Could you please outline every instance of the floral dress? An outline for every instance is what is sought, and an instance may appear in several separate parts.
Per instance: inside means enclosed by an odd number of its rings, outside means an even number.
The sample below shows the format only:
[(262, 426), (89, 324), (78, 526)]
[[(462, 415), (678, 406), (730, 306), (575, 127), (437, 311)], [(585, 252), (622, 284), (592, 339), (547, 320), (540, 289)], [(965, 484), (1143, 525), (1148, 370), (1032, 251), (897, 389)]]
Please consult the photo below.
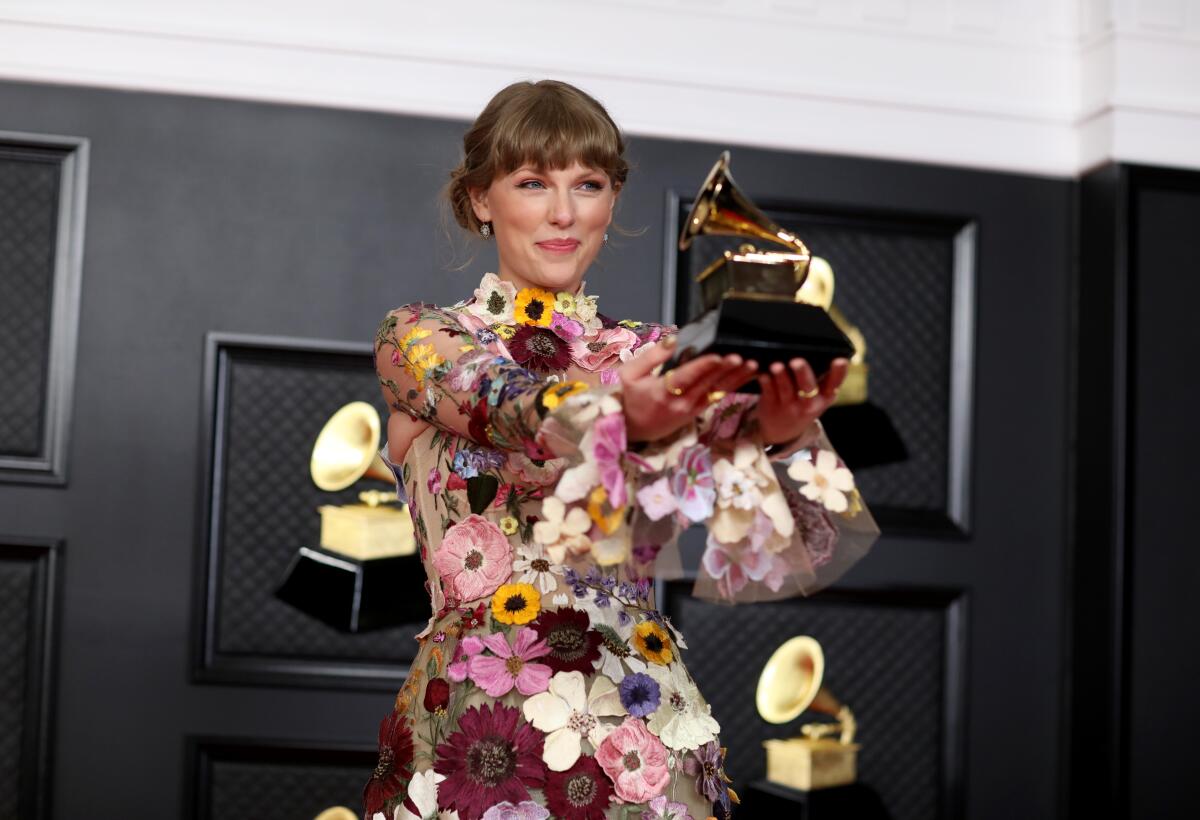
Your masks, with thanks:
[(693, 423), (664, 440), (635, 444), (627, 441), (618, 366), (675, 332), (675, 326), (609, 319), (581, 284), (575, 293), (522, 289), (487, 273), (471, 298), (445, 308), (417, 302), (388, 312), (375, 337), (375, 362), (385, 400), (411, 433), (406, 453), (380, 452), (396, 475), (398, 497), (409, 504), (433, 610), (410, 673), (379, 731), (380, 760), (364, 791), (367, 820), (546, 818), (727, 818), (736, 795), (728, 787), (719, 723), (683, 663), (684, 638), (654, 606), (652, 576), (683, 576), (677, 536), (691, 524), (703, 524), (709, 533), (693, 593), (714, 600), (745, 602), (810, 593), (831, 581), (868, 549), (878, 532), (847, 471), (821, 432), (781, 447), (764, 448), (754, 421), (757, 395), (732, 393), (709, 406)]

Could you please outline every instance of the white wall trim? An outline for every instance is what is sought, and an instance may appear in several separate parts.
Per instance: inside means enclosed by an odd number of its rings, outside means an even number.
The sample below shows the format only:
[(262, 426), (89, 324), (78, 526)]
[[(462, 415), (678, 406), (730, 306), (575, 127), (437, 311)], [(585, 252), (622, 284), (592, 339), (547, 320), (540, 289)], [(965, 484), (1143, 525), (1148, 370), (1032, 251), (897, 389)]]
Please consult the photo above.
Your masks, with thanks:
[[(471, 119), (495, 91), (511, 81), (552, 76), (576, 83), (602, 100), (630, 134), (926, 162), (1069, 177), (1108, 160), (1200, 167), (1200, 0), (740, 0), (641, 0), (508, 0), (504, 5), (468, 0), (436, 5), (377, 0), (345, 0), (334, 9), (310, 0), (183, 2), (44, 0), (0, 0), (0, 79), (190, 94), (462, 119)], [(0, 127), (21, 128), (0, 111)]]

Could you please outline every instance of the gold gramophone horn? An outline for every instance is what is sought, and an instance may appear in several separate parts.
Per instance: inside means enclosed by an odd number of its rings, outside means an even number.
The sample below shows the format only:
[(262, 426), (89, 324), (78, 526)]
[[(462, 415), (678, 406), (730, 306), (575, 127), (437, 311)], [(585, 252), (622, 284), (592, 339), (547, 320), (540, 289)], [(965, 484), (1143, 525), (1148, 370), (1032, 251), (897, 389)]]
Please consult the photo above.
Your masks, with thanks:
[(842, 743), (851, 743), (856, 729), (854, 718), (848, 707), (837, 700), (822, 684), (824, 669), (824, 655), (819, 643), (810, 636), (798, 636), (790, 639), (776, 649), (762, 670), (756, 692), (756, 703), (759, 714), (768, 722), (780, 724), (793, 720), (807, 709), (835, 717), (838, 724), (811, 724), (815, 729), (805, 726), (802, 730), (806, 736), (823, 735), (840, 728)]
[(310, 473), (313, 481), (321, 490), (338, 491), (350, 486), (363, 477), (372, 478), (391, 483), (395, 482), (394, 474), (378, 455), (381, 435), (381, 420), (375, 408), (367, 402), (355, 401), (343, 406), (325, 423), (314, 444), (310, 462)]
[(796, 235), (780, 226), (763, 214), (736, 185), (729, 171), (730, 151), (723, 151), (701, 188), (683, 226), (678, 245), (680, 250), (686, 250), (697, 235), (725, 235), (753, 237), (784, 246), (797, 256), (797, 284), (802, 283), (810, 254), (808, 248)]
[(314, 820), (358, 820), (358, 815), (345, 806), (335, 806), (324, 810), (315, 817)]

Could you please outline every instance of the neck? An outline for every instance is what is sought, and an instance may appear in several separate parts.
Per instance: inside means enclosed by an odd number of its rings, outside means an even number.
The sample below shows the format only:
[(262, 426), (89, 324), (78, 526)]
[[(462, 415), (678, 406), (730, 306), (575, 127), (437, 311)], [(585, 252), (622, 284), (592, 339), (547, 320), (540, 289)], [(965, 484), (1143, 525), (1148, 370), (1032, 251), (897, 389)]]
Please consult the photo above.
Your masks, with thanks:
[(537, 288), (559, 292), (564, 291), (577, 296), (581, 294), (583, 283), (582, 277), (576, 278), (560, 287), (549, 288), (527, 279), (501, 263), (497, 275), (499, 279), (510, 283), (519, 290), (525, 288)]

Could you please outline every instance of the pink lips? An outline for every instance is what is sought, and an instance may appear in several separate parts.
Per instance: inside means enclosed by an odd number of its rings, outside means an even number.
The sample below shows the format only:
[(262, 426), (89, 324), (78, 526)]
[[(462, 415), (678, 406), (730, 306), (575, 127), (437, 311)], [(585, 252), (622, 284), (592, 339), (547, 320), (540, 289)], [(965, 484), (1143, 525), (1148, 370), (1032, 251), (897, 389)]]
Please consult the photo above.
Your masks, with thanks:
[(553, 252), (563, 253), (573, 251), (581, 243), (577, 240), (550, 240), (537, 243), (540, 248)]

